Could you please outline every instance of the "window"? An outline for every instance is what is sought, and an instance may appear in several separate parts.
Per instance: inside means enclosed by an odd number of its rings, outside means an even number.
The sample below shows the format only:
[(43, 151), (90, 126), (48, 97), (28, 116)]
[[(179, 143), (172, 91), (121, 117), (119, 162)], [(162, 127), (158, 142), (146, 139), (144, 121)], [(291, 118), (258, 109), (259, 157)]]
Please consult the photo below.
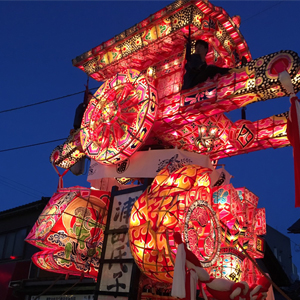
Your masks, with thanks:
[(0, 234), (0, 259), (8, 259), (12, 257), (22, 257), (24, 248), (24, 240), (27, 234), (27, 230), (28, 229), (24, 228), (16, 231), (12, 231), (7, 233)]
[(292, 263), (292, 272), (293, 274), (297, 274), (297, 270), (296, 266)]
[(281, 258), (281, 254), (279, 254), (278, 257), (278, 261), (281, 262), (282, 262)]

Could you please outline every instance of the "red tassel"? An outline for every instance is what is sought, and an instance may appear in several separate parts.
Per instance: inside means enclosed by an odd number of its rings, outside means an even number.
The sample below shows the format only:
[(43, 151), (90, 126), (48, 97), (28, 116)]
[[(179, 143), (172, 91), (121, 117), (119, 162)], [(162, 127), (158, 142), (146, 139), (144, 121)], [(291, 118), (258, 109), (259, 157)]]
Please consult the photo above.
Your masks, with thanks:
[(288, 118), (287, 125), (287, 135), (290, 142), (293, 147), (294, 163), (294, 167), (295, 187), (295, 207), (300, 207), (300, 141), (299, 122), (298, 118), (300, 118), (299, 112), (297, 110), (296, 101), (300, 100), (295, 96), (290, 99), (291, 103), (290, 114), (290, 118)]

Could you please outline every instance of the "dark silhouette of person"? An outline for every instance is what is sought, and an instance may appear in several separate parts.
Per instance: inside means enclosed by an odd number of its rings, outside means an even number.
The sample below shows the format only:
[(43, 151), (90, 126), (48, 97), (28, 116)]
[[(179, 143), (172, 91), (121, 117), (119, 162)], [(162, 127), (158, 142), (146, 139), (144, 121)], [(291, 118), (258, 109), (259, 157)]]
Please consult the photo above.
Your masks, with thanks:
[[(84, 113), (90, 101), (93, 97), (93, 94), (89, 91), (87, 86), (84, 97), (84, 101), (77, 106), (74, 118), (73, 127), (73, 128), (75, 128), (70, 130), (70, 135), (77, 135), (81, 127), (81, 124)], [(85, 170), (85, 160), (86, 156), (84, 156), (76, 163), (72, 166), (71, 165), (70, 170), (74, 175), (78, 176), (84, 174)], [(80, 149), (78, 148), (80, 151), (84, 151), (83, 150), (80, 146)]]
[(187, 61), (185, 65), (186, 72), (184, 76), (184, 82), (182, 88), (182, 90), (191, 88), (205, 81), (209, 78), (213, 78), (217, 74), (222, 74), (220, 75), (227, 74), (231, 68), (224, 68), (218, 67), (214, 65), (207, 65), (205, 59), (206, 54), (207, 56), (208, 48), (208, 43), (202, 40), (197, 40), (195, 46), (195, 53), (191, 55), (191, 43), (189, 39), (186, 46), (186, 59)]
[(82, 119), (87, 106), (88, 106), (89, 102), (93, 97), (93, 94), (90, 92), (89, 91), (85, 97), (84, 96), (84, 101), (77, 106), (74, 119), (73, 126), (75, 130), (79, 129), (81, 126)]

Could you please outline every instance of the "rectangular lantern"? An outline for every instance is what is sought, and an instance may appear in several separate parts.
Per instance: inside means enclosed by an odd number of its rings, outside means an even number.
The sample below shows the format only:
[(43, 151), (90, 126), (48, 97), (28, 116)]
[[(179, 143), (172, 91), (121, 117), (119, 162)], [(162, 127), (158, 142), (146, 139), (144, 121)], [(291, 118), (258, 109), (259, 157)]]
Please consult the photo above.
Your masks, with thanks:
[(257, 235), (265, 235), (266, 233), (266, 219), (265, 208), (258, 208), (260, 209), (256, 209), (254, 230)]
[(220, 220), (226, 224), (230, 229), (232, 228), (241, 209), (242, 209), (239, 196), (232, 184), (228, 184), (220, 187), (215, 188), (213, 191), (213, 201), (212, 205), (215, 211), (218, 211)]
[(245, 206), (246, 216), (246, 221), (249, 227), (251, 225), (254, 230), (255, 219), (256, 209), (258, 201), (259, 198), (253, 193), (251, 191), (244, 187), (240, 188), (238, 188), (236, 189), (240, 199)]

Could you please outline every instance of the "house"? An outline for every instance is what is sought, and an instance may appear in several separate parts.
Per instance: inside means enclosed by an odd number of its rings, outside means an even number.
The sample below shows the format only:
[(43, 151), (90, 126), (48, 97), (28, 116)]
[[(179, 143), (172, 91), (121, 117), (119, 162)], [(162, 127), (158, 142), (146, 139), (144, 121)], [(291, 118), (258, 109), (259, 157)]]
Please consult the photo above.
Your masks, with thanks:
[[(31, 261), (32, 255), (39, 249), (25, 242), (24, 240), (46, 205), (50, 199), (49, 197), (42, 197), (42, 199), (28, 204), (4, 211), (0, 212), (0, 292), (2, 300), (14, 300), (19, 299), (24, 300), (35, 299), (39, 294), (45, 293), (38, 298), (40, 300), (61, 299), (65, 300), (69, 299), (76, 300), (92, 300), (95, 288), (95, 280), (88, 278), (81, 279), (72, 275), (67, 279), (61, 274), (51, 273), (37, 268)], [(64, 296), (50, 296), (54, 294), (61, 295), (70, 289), (72, 287), (69, 294), (73, 296), (68, 298), (68, 293)], [(51, 292), (47, 292), (51, 286)], [(74, 295), (77, 291), (80, 295)]]

